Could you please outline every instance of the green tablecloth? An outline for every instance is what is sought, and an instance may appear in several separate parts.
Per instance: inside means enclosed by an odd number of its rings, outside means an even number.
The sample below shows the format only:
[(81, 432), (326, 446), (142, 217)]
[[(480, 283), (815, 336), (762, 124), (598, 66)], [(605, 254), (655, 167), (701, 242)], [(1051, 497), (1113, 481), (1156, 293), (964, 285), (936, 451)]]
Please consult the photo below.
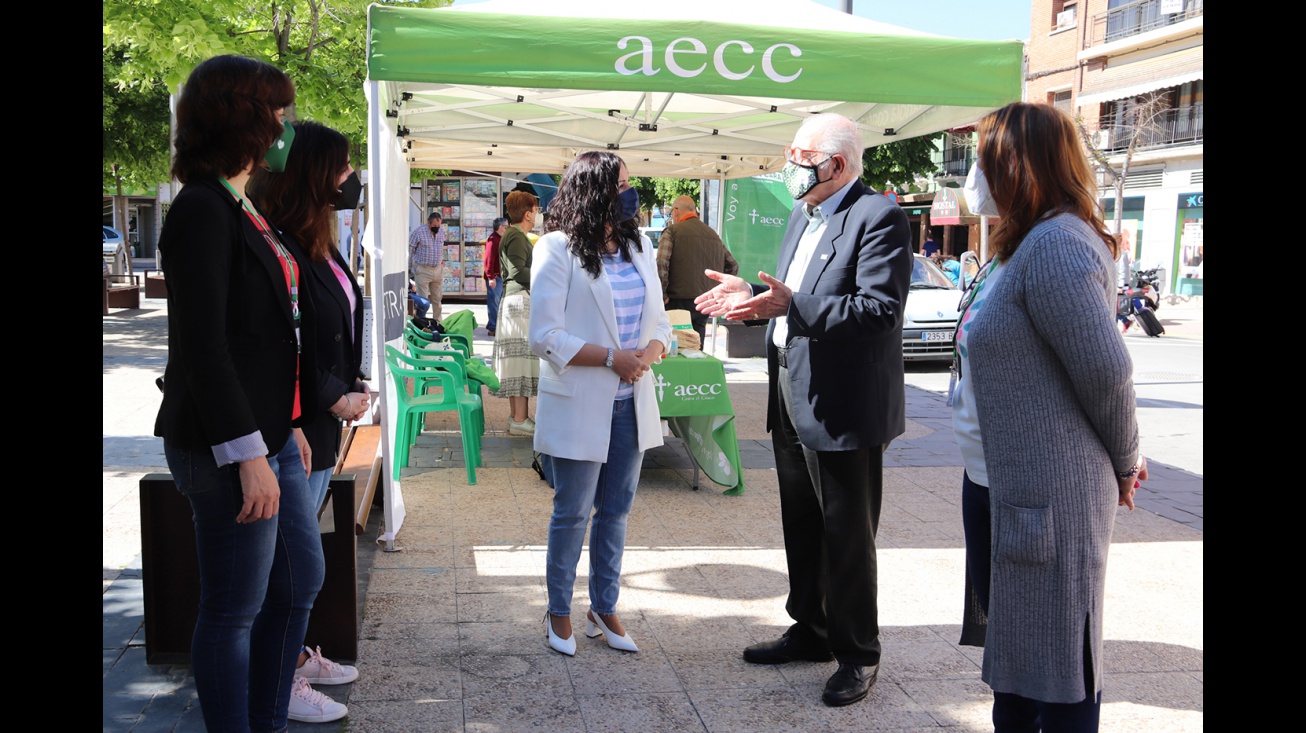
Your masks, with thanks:
[(728, 488), (723, 493), (732, 495), (741, 494), (744, 490), (738, 444), (734, 423), (734, 412), (727, 389), (723, 363), (714, 357), (694, 358), (673, 355), (652, 366), (661, 416), (668, 421), (674, 434), (684, 441), (691, 455), (702, 471), (713, 481)]

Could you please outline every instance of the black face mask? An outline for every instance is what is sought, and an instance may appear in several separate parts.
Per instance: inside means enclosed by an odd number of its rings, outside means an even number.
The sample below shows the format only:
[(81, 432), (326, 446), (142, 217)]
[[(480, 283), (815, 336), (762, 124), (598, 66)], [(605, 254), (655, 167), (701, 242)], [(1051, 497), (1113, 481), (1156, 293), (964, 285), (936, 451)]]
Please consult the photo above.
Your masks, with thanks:
[(438, 233), (440, 227), (441, 226), (437, 225), (435, 226), (431, 226), (430, 228), (432, 233), (434, 234)]
[(341, 185), (334, 206), (334, 210), (352, 210), (358, 208), (361, 196), (362, 186), (358, 174), (354, 170)]

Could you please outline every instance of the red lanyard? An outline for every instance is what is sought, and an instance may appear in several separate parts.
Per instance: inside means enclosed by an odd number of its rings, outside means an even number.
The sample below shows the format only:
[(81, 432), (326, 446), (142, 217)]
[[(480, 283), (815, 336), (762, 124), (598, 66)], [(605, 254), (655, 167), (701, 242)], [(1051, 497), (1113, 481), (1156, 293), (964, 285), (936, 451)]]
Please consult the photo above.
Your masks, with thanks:
[(265, 219), (243, 198), (236, 191), (226, 179), (220, 179), (222, 183), (240, 202), (244, 211), (279, 257), (283, 272), (288, 282), (292, 314), (295, 325), (297, 353), (300, 349), (300, 327), (301, 315), (298, 303), (297, 272), (296, 263), (288, 251), (272, 231)]

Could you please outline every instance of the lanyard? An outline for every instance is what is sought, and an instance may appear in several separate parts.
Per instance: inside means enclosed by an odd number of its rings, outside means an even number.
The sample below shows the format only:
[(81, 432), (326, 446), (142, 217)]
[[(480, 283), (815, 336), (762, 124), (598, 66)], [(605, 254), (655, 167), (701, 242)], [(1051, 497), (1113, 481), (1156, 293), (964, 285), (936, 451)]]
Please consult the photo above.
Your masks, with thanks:
[(951, 407), (954, 403), (956, 386), (961, 374), (960, 341), (961, 332), (967, 313), (994, 267), (996, 260), (991, 260), (983, 266), (963, 293), (958, 309), (960, 312), (954, 332), (953, 345), (953, 360), (950, 370), (950, 378), (945, 405)]
[(300, 347), (300, 327), (301, 315), (298, 302), (297, 271), (296, 264), (288, 251), (275, 235), (266, 221), (252, 206), (247, 200), (240, 196), (227, 180), (219, 179), (224, 186), (241, 203), (242, 208), (281, 260), (284, 272), (289, 281), (289, 291), (292, 314), (295, 325), (297, 352)]

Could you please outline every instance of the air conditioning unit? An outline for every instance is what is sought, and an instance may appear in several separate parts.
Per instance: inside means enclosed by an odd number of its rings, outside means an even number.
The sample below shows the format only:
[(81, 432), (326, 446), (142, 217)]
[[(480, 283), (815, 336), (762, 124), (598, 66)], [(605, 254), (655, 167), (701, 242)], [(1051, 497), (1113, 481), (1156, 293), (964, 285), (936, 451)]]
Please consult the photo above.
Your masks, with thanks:
[(1094, 146), (1101, 150), (1105, 150), (1110, 148), (1112, 141), (1111, 129), (1099, 129), (1093, 135), (1093, 140)]
[(1056, 29), (1059, 30), (1074, 26), (1076, 17), (1076, 11), (1074, 7), (1058, 12), (1056, 18)]

